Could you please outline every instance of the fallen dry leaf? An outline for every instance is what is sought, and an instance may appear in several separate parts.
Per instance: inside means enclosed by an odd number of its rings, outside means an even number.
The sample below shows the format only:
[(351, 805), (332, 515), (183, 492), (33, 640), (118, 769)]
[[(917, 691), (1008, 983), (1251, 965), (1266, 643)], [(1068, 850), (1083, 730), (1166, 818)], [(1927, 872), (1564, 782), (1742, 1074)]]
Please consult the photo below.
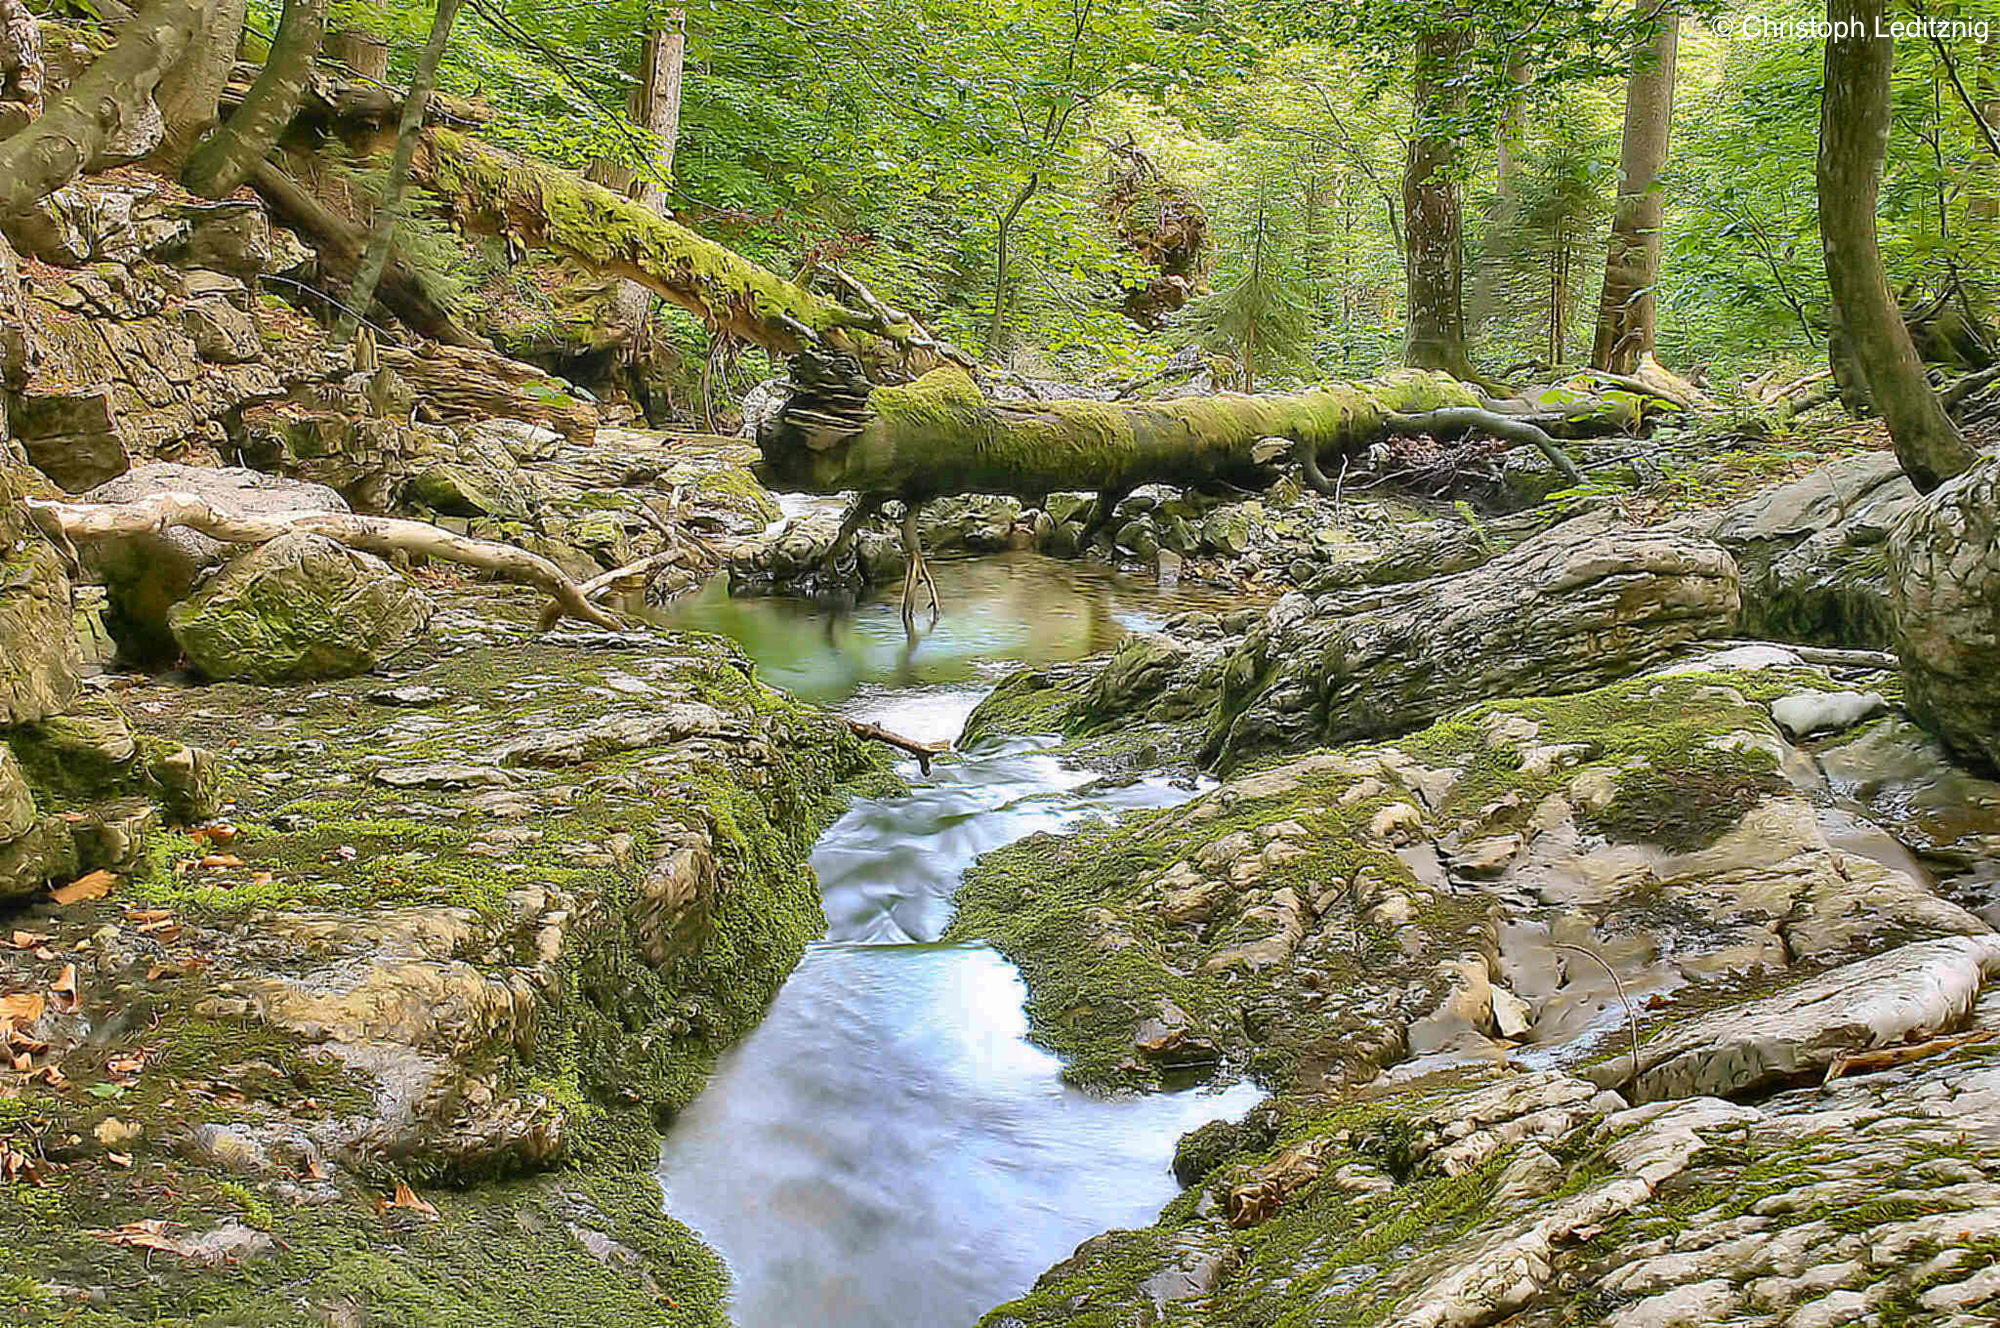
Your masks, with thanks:
[(221, 846), (226, 846), (232, 843), (238, 838), (239, 832), (236, 826), (227, 822), (220, 822), (207, 826), (199, 827), (189, 832), (192, 839), (199, 843)]
[(78, 992), (76, 966), (72, 963), (65, 965), (50, 989), (52, 995), (56, 998), (55, 1004), (58, 1011), (64, 1013), (74, 1013), (81, 1005), (80, 997)]
[(77, 903), (102, 898), (110, 893), (119, 878), (109, 871), (100, 869), (89, 873), (51, 892), (51, 897), (56, 904), (66, 906)]
[(173, 915), (171, 909), (146, 909), (127, 905), (124, 910), (127, 920), (136, 924), (147, 925), (170, 920)]
[(24, 1029), (39, 1020), (46, 1007), (46, 999), (39, 993), (22, 993), (0, 997), (0, 1031), (10, 1032), (17, 1028)]
[(11, 948), (23, 950), (35, 949), (44, 946), (51, 936), (16, 929), (12, 931), (9, 944)]
[(122, 1168), (132, 1167), (133, 1159), (130, 1155), (107, 1150), (106, 1157), (116, 1165)]
[(99, 1229), (90, 1230), (88, 1234), (117, 1245), (182, 1254), (184, 1247), (165, 1233), (172, 1224), (163, 1219), (145, 1219), (124, 1224), (113, 1230)]
[(393, 1198), (381, 1204), (382, 1209), (401, 1209), (415, 1212), (434, 1219), (439, 1216), (435, 1207), (415, 1193), (407, 1183), (399, 1181), (396, 1186)]
[(244, 861), (235, 855), (227, 854), (210, 854), (204, 856), (198, 861), (197, 866), (202, 869), (238, 868), (245, 865)]

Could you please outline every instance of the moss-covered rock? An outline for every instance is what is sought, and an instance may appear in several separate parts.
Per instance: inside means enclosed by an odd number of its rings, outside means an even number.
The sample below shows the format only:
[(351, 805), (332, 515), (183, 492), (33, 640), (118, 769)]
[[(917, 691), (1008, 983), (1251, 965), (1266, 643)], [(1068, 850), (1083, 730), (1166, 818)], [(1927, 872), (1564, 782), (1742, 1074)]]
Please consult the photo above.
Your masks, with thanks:
[[(694, 1095), (718, 1053), (752, 1026), (823, 922), (806, 855), (852, 778), (873, 778), (885, 762), (844, 727), (760, 685), (746, 659), (715, 638), (591, 632), (534, 634), (534, 597), (507, 591), (451, 600), (397, 688), (362, 679), (286, 692), (242, 684), (146, 688), (133, 698), (142, 761), (160, 734), (229, 742), (234, 825), (163, 837), (108, 901), (17, 917), (76, 958), (81, 1009), (37, 1027), (67, 1079), (0, 1102), (0, 1138), (34, 1152), (49, 1189), (0, 1188), (1, 1244), (28, 1322), (58, 1321), (90, 1296), (96, 1322), (457, 1323), (723, 1324), (720, 1261), (659, 1207), (657, 1127)], [(232, 1252), (220, 1267), (156, 1244), (150, 1252), (88, 1234), (155, 1217), (176, 1249)], [(32, 952), (0, 950), (4, 989), (34, 980)], [(438, 1210), (370, 1209), (406, 1179)]]
[(0, 728), (30, 722), (64, 709), (79, 686), (80, 653), (71, 621), (70, 584), (62, 556), (34, 526), (18, 500), (29, 492), (28, 472), (0, 457)]
[(237, 557), (215, 578), (170, 612), (169, 625), (190, 662), (208, 678), (273, 683), (347, 677), (367, 671), (409, 645), (430, 620), (431, 603), (419, 589), (379, 559), (313, 533), (294, 532)]

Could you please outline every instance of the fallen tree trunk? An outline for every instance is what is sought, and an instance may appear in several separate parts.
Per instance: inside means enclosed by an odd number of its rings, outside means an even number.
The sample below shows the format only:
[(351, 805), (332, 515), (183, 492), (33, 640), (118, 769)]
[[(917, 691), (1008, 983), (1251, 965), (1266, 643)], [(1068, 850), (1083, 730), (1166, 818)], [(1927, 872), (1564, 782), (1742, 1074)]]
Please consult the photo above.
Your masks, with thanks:
[(415, 350), (383, 345), (377, 351), (381, 363), (395, 371), (418, 396), (420, 404), (447, 422), (468, 423), (498, 417), (520, 419), (550, 428), (575, 441), (590, 442), (600, 421), (596, 407), (572, 394), (569, 385), (534, 366), (492, 352), (441, 345), (422, 346)]
[(591, 603), (578, 585), (549, 560), (514, 546), (467, 538), (423, 522), (345, 513), (298, 513), (279, 516), (247, 515), (219, 510), (192, 492), (166, 492), (128, 503), (90, 503), (24, 499), (30, 510), (45, 527), (52, 522), (70, 541), (128, 537), (182, 526), (228, 544), (262, 545), (294, 531), (314, 532), (353, 548), (383, 556), (400, 553), (424, 556), (475, 568), (507, 580), (540, 589), (551, 596), (560, 614), (615, 631), (623, 626), (617, 617)]
[[(350, 282), (361, 263), (367, 238), (365, 230), (333, 210), (302, 183), (273, 162), (265, 159), (251, 167), (250, 178), (282, 222), (313, 237), (321, 260), (331, 277)], [(393, 253), (376, 292), (376, 298), (416, 333), (443, 344), (470, 350), (491, 350), (489, 343), (463, 327), (432, 299), (417, 279), (394, 257)]]
[(877, 311), (850, 308), (798, 286), (694, 232), (649, 207), (587, 181), (577, 173), (516, 156), (446, 129), (425, 130), (413, 166), (414, 179), (446, 201), (462, 226), (505, 237), (526, 247), (557, 251), (601, 273), (630, 280), (698, 316), (710, 329), (786, 354), (809, 348), (845, 350), (871, 362), (906, 358), (919, 351), (917, 367), (927, 367), (932, 350), (915, 324), (889, 322)]
[(1443, 373), (1408, 369), (1363, 382), (1328, 385), (1289, 395), (1227, 395), (1140, 403), (1083, 401), (999, 402), (987, 400), (967, 373), (948, 365), (902, 387), (870, 387), (853, 364), (803, 355), (792, 362), (793, 396), (758, 429), (761, 481), (774, 490), (821, 493), (853, 492), (915, 502), (957, 493), (1006, 494), (1034, 501), (1052, 492), (1094, 489), (1107, 497), (1106, 508), (1144, 483), (1192, 485), (1218, 480), (1259, 487), (1269, 480), (1271, 463), (1290, 455), (1316, 477), (1320, 457), (1356, 449), (1394, 430), (1452, 432), (1480, 428), (1563, 455), (1533, 416), (1499, 412), (1473, 387)]
[(173, 68), (201, 24), (207, 9), (206, 0), (153, 0), (123, 32), (114, 46), (89, 66), (37, 120), (0, 143), (0, 216), (20, 216), (77, 176), (128, 118), (136, 118), (160, 79)]

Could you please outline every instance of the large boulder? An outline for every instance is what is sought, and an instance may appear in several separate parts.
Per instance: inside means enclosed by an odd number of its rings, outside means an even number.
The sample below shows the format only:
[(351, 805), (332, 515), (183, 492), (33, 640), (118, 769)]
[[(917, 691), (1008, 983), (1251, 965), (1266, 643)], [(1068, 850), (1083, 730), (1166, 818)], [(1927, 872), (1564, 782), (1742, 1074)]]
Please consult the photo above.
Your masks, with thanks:
[(1986, 765), (2000, 767), (2000, 456), (1987, 456), (1916, 504), (1890, 538), (1888, 562), (1896, 639), (1909, 707), (1955, 751)]
[(1459, 705), (1496, 696), (1571, 693), (1602, 685), (1659, 662), (1692, 641), (1728, 634), (1740, 609), (1737, 570), (1728, 553), (1710, 541), (1663, 530), (1620, 529), (1589, 515), (1563, 524), (1477, 569), (1413, 583), (1320, 595), (1287, 594), (1224, 662), (1222, 709), (1208, 742), (1209, 754), (1228, 766), (1262, 749), (1341, 742), (1411, 731)]
[(169, 625), (191, 664), (209, 678), (275, 683), (348, 677), (367, 671), (409, 644), (428, 622), (433, 605), (423, 593), (379, 559), (312, 533), (295, 532), (237, 557), (195, 595), (170, 611)]
[[(167, 621), (170, 607), (187, 597), (202, 574), (224, 562), (231, 548), (199, 532), (176, 528), (111, 540), (92, 541), (83, 551), (87, 566), (105, 583), (108, 597), (108, 624), (121, 649), (141, 664), (169, 662), (179, 651)], [(210, 468), (168, 463), (142, 465), (86, 493), (87, 501), (113, 503), (130, 502), (168, 491), (192, 492), (218, 509), (246, 515), (281, 516), (350, 510), (346, 501), (331, 488), (240, 468)]]
[(64, 558), (33, 525), (17, 498), (27, 491), (25, 472), (0, 460), (0, 727), (29, 723), (59, 711), (69, 704), (79, 685), (80, 654), (72, 621), (70, 587)]
[(1756, 637), (1842, 646), (1885, 648), (1893, 637), (1885, 550), (1889, 533), (1919, 499), (1891, 452), (1873, 452), (1837, 461), (1801, 478), (1763, 490), (1739, 502), (1705, 524), (1701, 531), (1730, 551), (1741, 572), (1743, 631)]

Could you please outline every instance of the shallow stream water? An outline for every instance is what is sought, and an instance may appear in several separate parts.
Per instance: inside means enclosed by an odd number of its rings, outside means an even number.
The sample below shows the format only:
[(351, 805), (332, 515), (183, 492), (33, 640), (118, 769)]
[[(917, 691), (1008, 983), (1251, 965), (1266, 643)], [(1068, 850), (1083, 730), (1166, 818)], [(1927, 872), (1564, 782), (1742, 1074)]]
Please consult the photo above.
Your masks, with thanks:
[[(1028, 1042), (1024, 986), (1008, 961), (984, 945), (939, 944), (961, 873), (981, 853), (1040, 830), (1186, 799), (1196, 790), (1157, 779), (1108, 788), (1049, 755), (1050, 740), (1020, 739), (984, 745), (919, 777), (912, 763), (907, 796), (859, 801), (821, 837), (813, 856), (829, 920), (827, 939), (811, 947), (757, 1030), (724, 1057), (704, 1091), (668, 1133), (659, 1170), (670, 1209), (724, 1254), (734, 1275), (732, 1314), (741, 1328), (951, 1328), (1020, 1293), (1085, 1237), (1110, 1227), (1145, 1225), (1177, 1190), (1169, 1170), (1175, 1138), (1210, 1119), (1238, 1115), (1260, 1096), (1249, 1085), (1107, 1102), (1063, 1085), (1058, 1060)], [(789, 601), (727, 599), (717, 587), (676, 607), (673, 625), (723, 632), (744, 644), (768, 682), (918, 738), (951, 739), (994, 679), (1013, 665), (1082, 658), (1201, 600), (1026, 554), (935, 566), (947, 613), (914, 647), (905, 640), (894, 595), (844, 615)]]

